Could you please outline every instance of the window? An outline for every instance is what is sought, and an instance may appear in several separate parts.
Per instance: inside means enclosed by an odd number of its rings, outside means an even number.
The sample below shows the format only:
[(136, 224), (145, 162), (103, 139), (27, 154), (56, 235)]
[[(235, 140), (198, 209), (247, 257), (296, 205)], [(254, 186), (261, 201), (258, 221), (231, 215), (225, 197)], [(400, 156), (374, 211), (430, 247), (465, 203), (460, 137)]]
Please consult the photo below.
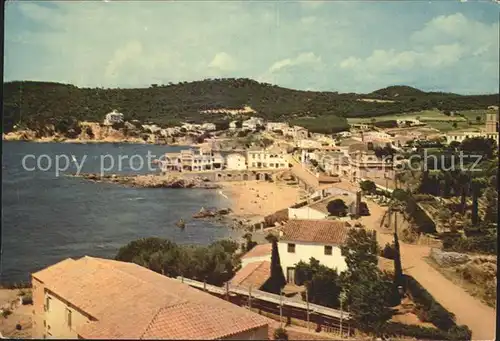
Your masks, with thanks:
[(332, 255), (332, 246), (325, 246), (324, 249), (324, 254), (327, 255)]
[(295, 244), (288, 244), (288, 253), (295, 253)]
[(45, 311), (49, 311), (50, 309), (50, 303), (51, 297), (46, 297)]
[(72, 311), (70, 309), (66, 308), (66, 322), (69, 328), (73, 327), (72, 326)]

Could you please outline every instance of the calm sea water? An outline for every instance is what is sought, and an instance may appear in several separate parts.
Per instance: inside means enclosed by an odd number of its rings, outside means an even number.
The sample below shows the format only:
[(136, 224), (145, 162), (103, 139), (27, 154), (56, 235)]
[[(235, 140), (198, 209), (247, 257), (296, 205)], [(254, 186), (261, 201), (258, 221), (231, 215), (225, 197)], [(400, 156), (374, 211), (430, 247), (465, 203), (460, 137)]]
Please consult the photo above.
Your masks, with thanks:
[[(192, 215), (202, 207), (228, 207), (228, 201), (214, 190), (190, 189), (154, 189), (130, 188), (118, 185), (94, 183), (66, 175), (77, 172), (74, 164), (60, 176), (56, 176), (54, 167), (48, 171), (26, 171), (22, 165), (22, 158), (29, 153), (37, 157), (43, 154), (48, 155), (54, 163), (56, 155), (74, 155), (78, 163), (87, 155), (82, 172), (99, 172), (102, 155), (111, 155), (116, 161), (115, 168), (108, 173), (152, 173), (147, 168), (137, 171), (131, 170), (130, 166), (137, 168), (140, 163), (138, 156), (131, 165), (123, 156), (122, 170), (117, 169), (118, 156), (142, 155), (145, 159), (148, 152), (159, 157), (162, 153), (177, 151), (181, 147), (121, 144), (79, 144), (8, 142), (3, 141), (2, 193), (2, 239), (1, 282), (25, 281), (29, 279), (29, 274), (66, 258), (87, 255), (102, 257), (115, 257), (118, 248), (135, 239), (152, 236), (167, 238), (178, 243), (206, 244), (222, 238), (238, 238), (241, 232), (232, 230), (217, 223), (191, 219)], [(175, 223), (182, 217), (187, 223), (184, 231), (176, 227)], [(31, 158), (26, 165), (32, 167), (36, 164)], [(41, 164), (44, 168), (48, 166), (46, 157)], [(106, 166), (110, 165), (108, 156)]]

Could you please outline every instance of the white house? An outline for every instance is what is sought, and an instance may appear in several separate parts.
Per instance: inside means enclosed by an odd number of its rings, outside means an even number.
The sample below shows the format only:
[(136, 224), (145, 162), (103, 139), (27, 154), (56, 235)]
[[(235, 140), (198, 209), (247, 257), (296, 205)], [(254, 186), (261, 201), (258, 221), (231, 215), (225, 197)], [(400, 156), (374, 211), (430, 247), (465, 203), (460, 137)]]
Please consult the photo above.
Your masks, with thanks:
[(216, 153), (210, 149), (204, 149), (202, 148), (198, 150), (188, 149), (190, 150), (182, 150), (178, 153), (166, 153), (161, 160), (162, 171), (165, 172), (173, 170), (180, 171), (201, 171), (222, 170), (224, 163), (224, 159), (220, 153)]
[(243, 170), (247, 169), (246, 160), (245, 156), (242, 155), (238, 153), (233, 153), (226, 156), (226, 168), (232, 170)]
[(118, 112), (115, 110), (113, 110), (113, 111), (107, 114), (106, 114), (104, 122), (105, 125), (112, 125), (118, 123), (120, 123), (124, 121), (124, 116), (123, 114)]
[(309, 149), (319, 149), (322, 147), (322, 143), (319, 141), (308, 139), (301, 139), (297, 141), (297, 146), (298, 148)]
[(266, 125), (266, 130), (269, 131), (276, 131), (280, 130), (283, 132), (289, 128), (289, 127), (288, 123), (280, 122), (268, 122)]
[(231, 121), (229, 124), (229, 130), (236, 130), (237, 128), (237, 122), (239, 121), (233, 120), (235, 121)]
[(295, 126), (287, 128), (283, 131), (285, 136), (292, 136), (294, 140), (307, 139), (308, 137), (308, 130), (303, 127), (299, 126)]
[(286, 276), (288, 283), (295, 283), (295, 268), (297, 263), (301, 261), (308, 263), (311, 257), (316, 259), (322, 264), (333, 269), (337, 269), (338, 273), (346, 270), (347, 266), (344, 258), (341, 254), (340, 246), (345, 242), (349, 228), (346, 222), (331, 220), (289, 220), (285, 226), (281, 228), (278, 244), (278, 249), (280, 257), (281, 265)]
[(263, 122), (264, 123), (262, 119), (255, 117), (251, 117), (251, 118), (242, 122), (242, 128), (245, 129), (249, 130), (253, 130), (257, 129), (258, 126), (263, 126)]
[(282, 150), (278, 148), (272, 148), (270, 149), (251, 149), (247, 151), (247, 165), (249, 169), (259, 169), (282, 168), (288, 168), (288, 162), (286, 158), (286, 153)]
[(202, 124), (201, 128), (206, 131), (215, 131), (216, 129), (216, 125), (213, 123), (206, 123)]

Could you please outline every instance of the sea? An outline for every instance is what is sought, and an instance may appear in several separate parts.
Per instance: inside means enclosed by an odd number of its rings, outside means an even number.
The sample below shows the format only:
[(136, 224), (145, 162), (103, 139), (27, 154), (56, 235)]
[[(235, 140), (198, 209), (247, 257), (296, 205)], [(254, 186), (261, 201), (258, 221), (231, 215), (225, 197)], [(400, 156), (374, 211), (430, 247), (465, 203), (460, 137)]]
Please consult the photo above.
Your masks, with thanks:
[[(160, 172), (149, 162), (167, 152), (175, 152), (187, 147), (138, 144), (93, 143), (85, 144), (53, 143), (36, 143), (20, 141), (2, 141), (2, 215), (0, 283), (7, 284), (29, 281), (30, 274), (69, 257), (76, 258), (86, 255), (98, 257), (113, 258), (121, 247), (134, 240), (145, 237), (156, 237), (165, 238), (180, 244), (194, 244), (205, 245), (220, 239), (240, 239), (242, 232), (228, 227), (219, 222), (193, 219), (192, 215), (204, 207), (229, 207), (228, 199), (217, 190), (199, 189), (157, 189), (135, 188), (115, 184), (95, 183), (73, 176), (79, 170), (84, 173), (125, 174), (146, 174)], [(181, 218), (187, 223), (184, 231), (175, 225)]]

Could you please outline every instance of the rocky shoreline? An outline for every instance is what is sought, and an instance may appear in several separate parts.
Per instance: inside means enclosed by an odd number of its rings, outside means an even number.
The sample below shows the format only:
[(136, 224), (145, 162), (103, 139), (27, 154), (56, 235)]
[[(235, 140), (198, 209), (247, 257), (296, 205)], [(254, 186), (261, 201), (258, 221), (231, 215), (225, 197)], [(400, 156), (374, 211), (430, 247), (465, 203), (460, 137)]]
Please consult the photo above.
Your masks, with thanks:
[(104, 183), (112, 183), (141, 188), (182, 188), (205, 189), (218, 189), (222, 187), (217, 184), (211, 183), (200, 177), (191, 178), (187, 179), (179, 176), (165, 175), (132, 175), (106, 174), (102, 175), (98, 173), (83, 173), (78, 175), (74, 175), (75, 177), (79, 177), (90, 181)]

